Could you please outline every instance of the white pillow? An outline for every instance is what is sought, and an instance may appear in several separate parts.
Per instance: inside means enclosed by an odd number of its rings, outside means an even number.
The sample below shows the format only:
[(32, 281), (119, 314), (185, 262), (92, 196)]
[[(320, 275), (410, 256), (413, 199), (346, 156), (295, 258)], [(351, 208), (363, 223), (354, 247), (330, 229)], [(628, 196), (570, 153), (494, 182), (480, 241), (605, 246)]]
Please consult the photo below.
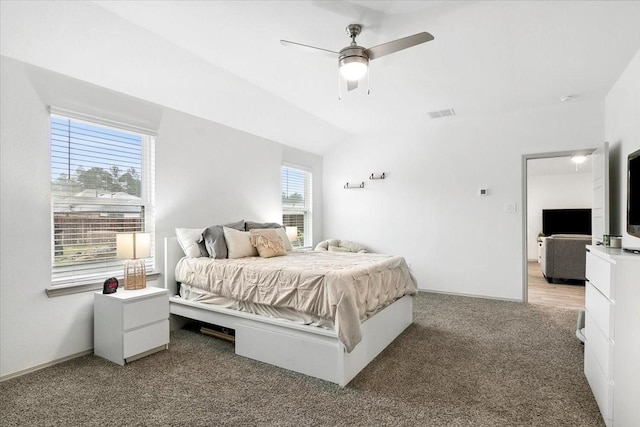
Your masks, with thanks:
[(258, 256), (258, 253), (255, 247), (251, 245), (249, 232), (241, 231), (226, 227), (223, 227), (223, 231), (228, 249), (228, 258), (232, 259), (235, 258), (241, 258), (254, 256)]
[(178, 241), (186, 256), (191, 258), (198, 257), (202, 256), (198, 242), (202, 237), (203, 229), (177, 228), (176, 227), (175, 231)]
[(281, 238), (282, 238), (284, 245), (286, 251), (289, 252), (293, 251), (293, 248), (289, 239), (286, 233), (285, 227), (281, 227), (276, 229), (276, 231)]

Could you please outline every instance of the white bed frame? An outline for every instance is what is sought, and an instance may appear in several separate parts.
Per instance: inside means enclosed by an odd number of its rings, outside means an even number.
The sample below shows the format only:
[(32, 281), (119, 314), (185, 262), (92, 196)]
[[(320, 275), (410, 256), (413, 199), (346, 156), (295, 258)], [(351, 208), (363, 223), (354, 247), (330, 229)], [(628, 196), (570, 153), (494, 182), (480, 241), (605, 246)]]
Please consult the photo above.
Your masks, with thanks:
[(220, 307), (214, 305), (188, 301), (175, 296), (178, 290), (175, 278), (175, 265), (184, 254), (175, 237), (165, 238), (165, 287), (170, 291), (170, 313), (174, 316), (197, 320), (235, 330), (235, 354), (345, 386), (385, 348), (412, 323), (412, 296), (406, 296), (396, 301), (362, 323), (362, 340), (349, 354), (333, 329), (329, 330), (314, 326), (302, 325), (291, 322)]

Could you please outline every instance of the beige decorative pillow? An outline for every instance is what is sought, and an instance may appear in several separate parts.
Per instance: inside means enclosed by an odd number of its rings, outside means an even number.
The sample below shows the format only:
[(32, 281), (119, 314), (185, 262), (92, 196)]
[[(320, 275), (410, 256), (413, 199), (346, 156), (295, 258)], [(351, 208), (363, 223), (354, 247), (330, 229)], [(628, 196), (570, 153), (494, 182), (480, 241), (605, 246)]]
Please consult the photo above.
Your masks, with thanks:
[(232, 259), (239, 258), (249, 257), (258, 255), (255, 248), (252, 245), (250, 241), (250, 237), (248, 232), (241, 231), (226, 227), (223, 227), (224, 236), (228, 249), (228, 258)]
[(286, 255), (287, 253), (282, 238), (275, 229), (253, 229), (249, 231), (251, 243), (257, 250), (260, 256), (264, 258)]
[(293, 251), (293, 248), (290, 241), (288, 235), (287, 237), (286, 231), (284, 227), (280, 227), (275, 229), (279, 236), (280, 236), (284, 243), (285, 250), (288, 252)]

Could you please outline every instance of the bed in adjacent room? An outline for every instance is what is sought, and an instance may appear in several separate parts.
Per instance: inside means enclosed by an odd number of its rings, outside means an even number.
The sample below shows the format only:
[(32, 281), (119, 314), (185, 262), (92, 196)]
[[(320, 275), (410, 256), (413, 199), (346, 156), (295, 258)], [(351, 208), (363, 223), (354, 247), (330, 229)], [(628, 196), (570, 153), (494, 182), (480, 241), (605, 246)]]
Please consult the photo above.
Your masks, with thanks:
[[(225, 229), (231, 257), (188, 256), (175, 237), (165, 239), (165, 286), (171, 290), (170, 308), (171, 314), (235, 330), (235, 350), (237, 354), (339, 384), (344, 386), (412, 322), (412, 296), (417, 292), (416, 282), (404, 259), (399, 256), (378, 254), (310, 251), (287, 251), (276, 256), (271, 252), (258, 250), (248, 256), (239, 257), (236, 237), (245, 241), (250, 235), (259, 250), (261, 231), (245, 232)], [(263, 234), (274, 237), (273, 230)]]

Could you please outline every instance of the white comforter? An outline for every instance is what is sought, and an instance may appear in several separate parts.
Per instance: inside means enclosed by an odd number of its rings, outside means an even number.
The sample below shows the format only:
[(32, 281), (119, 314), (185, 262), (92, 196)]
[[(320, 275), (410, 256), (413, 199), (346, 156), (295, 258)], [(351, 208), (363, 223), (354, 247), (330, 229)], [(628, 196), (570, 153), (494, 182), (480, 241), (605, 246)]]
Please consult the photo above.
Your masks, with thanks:
[(361, 340), (361, 322), (384, 306), (405, 295), (413, 295), (418, 291), (416, 282), (403, 257), (393, 255), (311, 251), (307, 252), (292, 252), (285, 256), (271, 258), (251, 257), (238, 259), (182, 258), (176, 267), (176, 280), (221, 296), (251, 303), (290, 308), (333, 321), (339, 338), (349, 353)]

